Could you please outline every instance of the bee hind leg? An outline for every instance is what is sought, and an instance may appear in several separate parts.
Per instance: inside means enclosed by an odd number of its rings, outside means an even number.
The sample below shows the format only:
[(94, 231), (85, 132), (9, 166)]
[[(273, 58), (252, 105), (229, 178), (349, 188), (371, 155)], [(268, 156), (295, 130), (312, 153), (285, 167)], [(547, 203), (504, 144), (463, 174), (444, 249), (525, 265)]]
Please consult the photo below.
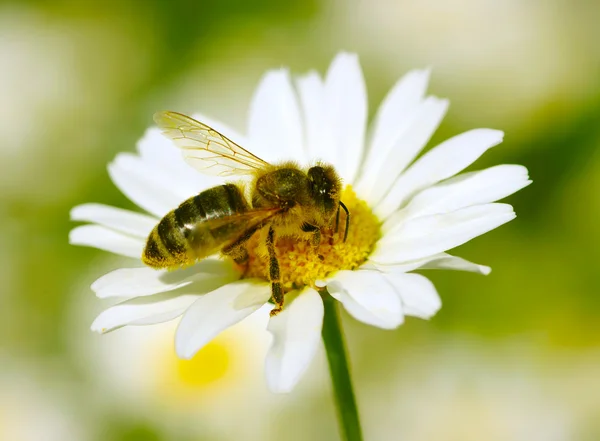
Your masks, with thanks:
[(231, 258), (235, 263), (239, 265), (246, 265), (249, 259), (249, 254), (247, 249), (244, 244), (238, 244), (234, 247), (228, 246), (222, 249), (221, 251), (223, 255)]
[(248, 230), (240, 237), (237, 240), (223, 248), (222, 247), (221, 253), (225, 256), (232, 258), (236, 264), (241, 266), (245, 266), (249, 259), (249, 255), (248, 251), (246, 247), (246, 243), (254, 234), (254, 233), (265, 225), (260, 224)]
[(321, 240), (321, 232), (320, 228), (311, 224), (305, 223), (301, 226), (301, 230), (308, 233), (312, 233), (311, 243), (313, 247), (315, 250), (319, 247)]
[(270, 226), (266, 242), (267, 249), (269, 254), (269, 278), (271, 282), (272, 299), (275, 305), (275, 307), (271, 310), (270, 315), (272, 317), (282, 311), (284, 303), (284, 295), (280, 280), (280, 269), (278, 260), (275, 253), (275, 234), (273, 228)]

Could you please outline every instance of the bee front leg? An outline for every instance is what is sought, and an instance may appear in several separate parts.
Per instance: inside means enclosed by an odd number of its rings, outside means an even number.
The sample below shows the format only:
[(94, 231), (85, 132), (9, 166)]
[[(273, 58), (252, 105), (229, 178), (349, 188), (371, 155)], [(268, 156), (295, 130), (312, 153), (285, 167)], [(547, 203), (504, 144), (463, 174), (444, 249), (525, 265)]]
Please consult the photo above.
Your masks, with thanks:
[(350, 224), (350, 213), (348, 209), (345, 204), (341, 201), (339, 201), (338, 212), (339, 215), (339, 209), (340, 207), (345, 211), (346, 215), (345, 228), (343, 241), (346, 242), (348, 235), (349, 228)]
[(284, 303), (284, 296), (280, 281), (280, 269), (278, 260), (275, 253), (275, 234), (271, 225), (268, 234), (266, 244), (269, 256), (269, 278), (271, 282), (272, 299), (275, 304), (275, 308), (270, 311), (270, 316), (274, 316), (282, 311)]

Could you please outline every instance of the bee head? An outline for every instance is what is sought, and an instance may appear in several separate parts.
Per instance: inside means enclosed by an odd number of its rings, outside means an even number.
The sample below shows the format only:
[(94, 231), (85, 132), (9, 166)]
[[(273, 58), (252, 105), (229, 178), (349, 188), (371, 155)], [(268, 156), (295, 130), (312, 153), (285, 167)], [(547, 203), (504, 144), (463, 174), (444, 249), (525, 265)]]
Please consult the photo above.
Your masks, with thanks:
[(320, 165), (309, 168), (308, 172), (309, 186), (309, 193), (316, 206), (326, 219), (330, 219), (337, 211), (341, 193), (341, 181), (333, 167), (326, 165)]

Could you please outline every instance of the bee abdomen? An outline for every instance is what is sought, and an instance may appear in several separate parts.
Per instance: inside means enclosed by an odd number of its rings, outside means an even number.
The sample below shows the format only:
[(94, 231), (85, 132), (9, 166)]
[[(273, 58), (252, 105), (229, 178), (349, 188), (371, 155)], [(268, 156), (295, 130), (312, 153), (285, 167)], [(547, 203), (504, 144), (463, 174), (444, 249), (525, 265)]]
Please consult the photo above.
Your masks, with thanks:
[(182, 265), (189, 260), (189, 254), (185, 238), (176, 226), (175, 209), (163, 217), (149, 235), (143, 255), (141, 260), (147, 265), (158, 268), (163, 268)]
[(240, 189), (232, 184), (226, 184), (206, 190), (195, 196), (186, 200), (177, 208), (166, 215), (153, 230), (148, 238), (142, 259), (145, 264), (157, 268), (165, 268), (176, 267), (193, 263), (196, 259), (205, 257), (216, 251), (220, 244), (221, 238), (203, 223), (207, 220), (219, 218), (246, 211), (249, 207)]

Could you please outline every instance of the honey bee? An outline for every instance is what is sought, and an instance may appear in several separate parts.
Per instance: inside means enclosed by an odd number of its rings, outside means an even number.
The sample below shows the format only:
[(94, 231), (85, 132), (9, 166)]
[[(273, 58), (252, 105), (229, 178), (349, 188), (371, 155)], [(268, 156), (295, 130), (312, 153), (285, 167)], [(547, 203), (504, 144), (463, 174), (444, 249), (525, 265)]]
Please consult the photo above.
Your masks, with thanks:
[(252, 176), (250, 191), (246, 195), (245, 186), (239, 183), (227, 183), (205, 190), (181, 203), (178, 207), (166, 214), (149, 234), (141, 260), (150, 267), (173, 269), (190, 265), (219, 251), (243, 266), (250, 256), (245, 245), (252, 236), (262, 231), (269, 261), (268, 278), (271, 284), (272, 301), (275, 306), (270, 315), (275, 315), (283, 309), (284, 295), (280, 281), (280, 269), (275, 250), (277, 236), (290, 236), (309, 241), (317, 249), (321, 241), (321, 228), (339, 226), (340, 208), (346, 212), (344, 242), (348, 233), (350, 213), (341, 200), (341, 180), (332, 165), (319, 164), (303, 170), (293, 162), (272, 165), (259, 158), (210, 127), (180, 113), (165, 111), (154, 114), (154, 119), (165, 135), (181, 148), (186, 162), (201, 172), (221, 176)]

